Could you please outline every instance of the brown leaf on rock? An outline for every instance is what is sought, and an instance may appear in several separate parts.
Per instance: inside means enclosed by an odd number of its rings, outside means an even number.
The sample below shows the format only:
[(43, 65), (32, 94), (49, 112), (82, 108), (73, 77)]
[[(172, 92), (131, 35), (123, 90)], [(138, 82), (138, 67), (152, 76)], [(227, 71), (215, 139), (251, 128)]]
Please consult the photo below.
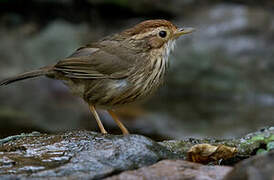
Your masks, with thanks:
[(237, 148), (233, 147), (229, 147), (224, 145), (220, 145), (216, 146), (208, 144), (198, 144), (193, 146), (192, 146), (188, 152), (188, 160), (194, 162), (205, 164), (209, 163), (210, 162), (216, 162), (223, 159), (224, 160), (229, 159), (235, 156), (237, 152)]

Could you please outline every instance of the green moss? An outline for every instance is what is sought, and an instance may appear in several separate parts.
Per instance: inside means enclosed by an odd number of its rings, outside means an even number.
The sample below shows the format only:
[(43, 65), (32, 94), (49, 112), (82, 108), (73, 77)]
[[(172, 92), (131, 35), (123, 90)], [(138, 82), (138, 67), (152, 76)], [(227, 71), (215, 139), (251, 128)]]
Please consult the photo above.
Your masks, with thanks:
[(274, 141), (270, 142), (267, 144), (267, 151), (274, 150)]
[(264, 154), (268, 152), (264, 149), (259, 149), (256, 153), (256, 155)]
[(262, 135), (257, 135), (259, 136), (255, 136), (250, 139), (249, 142), (260, 141), (266, 140), (264, 139), (266, 138)]
[(274, 134), (273, 134), (268, 138), (269, 142), (274, 141)]

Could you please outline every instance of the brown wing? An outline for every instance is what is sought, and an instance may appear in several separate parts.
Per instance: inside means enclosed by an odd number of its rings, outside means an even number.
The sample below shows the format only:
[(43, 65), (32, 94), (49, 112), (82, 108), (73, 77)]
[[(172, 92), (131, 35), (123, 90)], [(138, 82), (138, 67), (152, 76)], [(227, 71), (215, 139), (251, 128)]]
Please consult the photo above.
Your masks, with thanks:
[(117, 79), (127, 77), (129, 72), (131, 68), (131, 64), (129, 62), (122, 59), (117, 55), (105, 51), (101, 48), (87, 46), (79, 49), (73, 54), (67, 58), (58, 62), (53, 69), (63, 73), (65, 77), (73, 78), (86, 79), (109, 78)]

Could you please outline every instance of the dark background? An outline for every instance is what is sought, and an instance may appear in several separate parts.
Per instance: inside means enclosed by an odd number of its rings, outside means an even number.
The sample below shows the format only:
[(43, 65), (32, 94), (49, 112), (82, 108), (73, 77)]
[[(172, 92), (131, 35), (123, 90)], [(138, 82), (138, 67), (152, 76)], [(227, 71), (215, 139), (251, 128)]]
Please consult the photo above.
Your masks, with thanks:
[[(150, 99), (144, 105), (135, 105), (119, 110), (119, 115), (131, 132), (147, 135), (157, 140), (161, 139), (176, 138), (180, 139), (188, 136), (197, 137), (211, 136), (216, 137), (228, 137), (239, 136), (264, 126), (274, 125), (274, 22), (274, 1), (270, 0), (253, 1), (229, 0), (140, 0), (136, 1), (126, 0), (32, 0), (0, 0), (0, 79), (56, 62), (69, 55), (80, 46), (99, 39), (104, 36), (118, 32), (144, 20), (164, 18), (171, 21), (178, 26), (189, 26), (194, 27), (198, 30), (191, 35), (185, 36), (178, 41), (174, 52), (170, 59), (170, 66), (169, 73), (164, 86)], [(72, 96), (61, 82), (44, 78), (39, 78), (10, 85), (0, 89), (0, 137), (25, 132), (37, 131), (52, 133), (75, 129), (98, 130), (95, 122), (87, 106), (81, 99)], [(109, 116), (102, 110), (100, 114), (108, 131), (119, 135), (119, 130)]]

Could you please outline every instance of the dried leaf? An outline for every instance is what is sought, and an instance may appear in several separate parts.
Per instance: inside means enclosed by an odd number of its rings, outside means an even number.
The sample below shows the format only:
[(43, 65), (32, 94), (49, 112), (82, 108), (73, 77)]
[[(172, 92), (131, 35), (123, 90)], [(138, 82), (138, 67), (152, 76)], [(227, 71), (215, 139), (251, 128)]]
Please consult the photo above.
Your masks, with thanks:
[(230, 147), (223, 145), (214, 146), (209, 144), (200, 144), (192, 146), (188, 152), (188, 159), (189, 161), (201, 163), (206, 164), (210, 162), (216, 162), (223, 159), (224, 160), (231, 158), (235, 156), (237, 152), (237, 149), (234, 147)]

